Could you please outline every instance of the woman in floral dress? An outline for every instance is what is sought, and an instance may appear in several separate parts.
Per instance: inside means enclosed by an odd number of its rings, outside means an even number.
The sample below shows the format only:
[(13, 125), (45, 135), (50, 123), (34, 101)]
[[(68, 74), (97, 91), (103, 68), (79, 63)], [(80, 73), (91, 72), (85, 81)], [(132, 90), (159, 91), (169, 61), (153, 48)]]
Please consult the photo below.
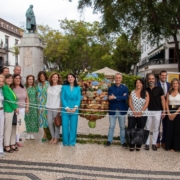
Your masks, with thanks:
[(38, 118), (37, 101), (36, 96), (37, 98), (37, 89), (35, 85), (35, 77), (32, 75), (28, 75), (26, 79), (26, 86), (29, 99), (29, 112), (25, 114), (25, 119), (27, 135), (26, 138), (27, 140), (32, 139), (34, 140), (34, 136), (33, 133), (37, 133), (39, 131)]
[(38, 78), (37, 95), (38, 109), (38, 113), (39, 127), (42, 128), (43, 128), (44, 132), (43, 139), (42, 137), (42, 142), (44, 142), (48, 140), (47, 137), (48, 119), (47, 121), (47, 110), (45, 108), (46, 103), (47, 99), (47, 89), (49, 85), (47, 74), (43, 71), (40, 71), (38, 74)]

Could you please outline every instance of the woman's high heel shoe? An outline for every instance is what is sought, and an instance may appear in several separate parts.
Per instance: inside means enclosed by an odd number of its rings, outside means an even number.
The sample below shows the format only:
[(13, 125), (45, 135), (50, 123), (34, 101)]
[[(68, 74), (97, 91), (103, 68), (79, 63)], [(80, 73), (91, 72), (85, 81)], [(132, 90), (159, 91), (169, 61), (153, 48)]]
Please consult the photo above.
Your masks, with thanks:
[(18, 151), (18, 147), (14, 144), (15, 145), (11, 145), (11, 149), (14, 151)]
[[(11, 146), (5, 146), (4, 149), (5, 152), (9, 153), (13, 153), (13, 150), (9, 147)], [(6, 149), (9, 148), (9, 150)]]

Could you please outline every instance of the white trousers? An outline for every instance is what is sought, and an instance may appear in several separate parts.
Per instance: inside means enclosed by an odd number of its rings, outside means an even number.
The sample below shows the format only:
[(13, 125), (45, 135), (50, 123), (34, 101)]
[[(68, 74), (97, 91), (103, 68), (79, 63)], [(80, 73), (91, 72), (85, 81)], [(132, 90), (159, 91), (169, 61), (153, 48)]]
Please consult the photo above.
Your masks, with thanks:
[(14, 115), (14, 111), (10, 113), (6, 112), (4, 114), (5, 117), (4, 122), (4, 146), (14, 145), (15, 144), (16, 130), (16, 125), (12, 125), (13, 115)]
[[(150, 131), (151, 129), (152, 124), (153, 126), (153, 131), (152, 144), (155, 145), (156, 145), (159, 132), (159, 128), (161, 119), (161, 111), (148, 111), (148, 117), (145, 128)], [(149, 136), (146, 142), (147, 145), (151, 144), (150, 143), (150, 133)]]
[(2, 110), (0, 110), (0, 153), (4, 152), (3, 151), (3, 145), (4, 131), (4, 111)]
[[(24, 121), (25, 113), (25, 108), (18, 108), (19, 110), (19, 114), (21, 114), (23, 118)], [(20, 134), (16, 134), (16, 142), (19, 142), (20, 136)]]

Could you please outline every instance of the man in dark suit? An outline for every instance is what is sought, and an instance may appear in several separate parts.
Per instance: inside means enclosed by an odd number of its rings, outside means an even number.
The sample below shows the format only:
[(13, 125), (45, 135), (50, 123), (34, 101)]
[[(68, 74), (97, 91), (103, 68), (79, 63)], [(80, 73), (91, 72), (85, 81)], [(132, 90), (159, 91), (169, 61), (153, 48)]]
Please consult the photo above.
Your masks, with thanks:
[[(165, 98), (166, 98), (167, 92), (168, 92), (170, 87), (170, 83), (165, 81), (167, 80), (167, 72), (164, 70), (162, 70), (159, 74), (159, 81), (157, 82), (157, 86), (162, 87), (162, 90), (163, 88)], [(164, 149), (165, 145), (166, 131), (167, 126), (167, 122), (168, 116), (166, 115), (162, 120), (162, 137), (160, 137), (160, 133), (159, 133), (156, 146), (157, 146), (158, 149), (160, 146), (161, 145)]]
[(121, 145), (125, 148), (127, 148), (127, 146), (125, 138), (125, 114), (127, 114), (127, 109), (128, 109), (126, 101), (127, 101), (128, 97), (128, 89), (125, 85), (121, 84), (122, 80), (122, 75), (119, 73), (118, 72), (115, 76), (115, 85), (111, 86), (108, 90), (109, 108), (109, 121), (110, 123), (108, 135), (108, 140), (106, 144), (106, 146), (110, 146), (113, 140), (114, 129), (115, 127), (117, 117), (118, 118), (120, 130), (120, 137)]

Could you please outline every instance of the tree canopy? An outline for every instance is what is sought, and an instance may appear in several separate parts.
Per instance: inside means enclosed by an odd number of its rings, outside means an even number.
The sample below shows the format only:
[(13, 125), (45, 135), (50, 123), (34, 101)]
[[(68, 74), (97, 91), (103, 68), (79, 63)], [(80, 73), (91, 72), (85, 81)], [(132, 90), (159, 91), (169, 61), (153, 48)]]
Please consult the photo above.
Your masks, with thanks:
[(174, 38), (176, 53), (178, 59), (179, 65), (178, 67), (180, 72), (180, 55), (179, 46), (177, 38), (177, 35), (179, 35), (180, 25), (180, 1), (178, 0), (119, 0), (79, 0), (79, 4), (78, 9), (82, 10), (86, 7), (92, 7), (95, 13), (98, 12), (102, 13), (102, 20), (103, 28), (102, 28), (105, 33), (110, 31), (121, 32), (125, 32), (129, 35), (133, 34), (136, 28), (140, 29), (142, 33), (146, 36), (147, 40), (152, 44), (158, 43), (161, 39), (166, 38), (168, 39), (171, 35)]
[[(101, 33), (102, 25), (98, 22), (89, 23), (84, 21), (80, 21), (70, 20), (65, 19), (60, 21), (60, 31), (54, 30), (47, 26), (39, 25), (37, 28), (43, 42), (45, 44), (44, 55), (45, 64), (48, 66), (48, 62), (55, 63), (60, 71), (65, 71), (72, 72), (78, 74), (86, 69), (89, 71), (92, 71), (106, 67), (112, 68), (118, 70), (122, 72), (129, 73), (130, 67), (138, 61), (138, 53), (139, 51), (135, 48), (137, 47), (130, 38), (123, 36), (119, 38), (110, 33)], [(123, 68), (125, 63), (127, 68)]]
[(116, 63), (117, 68), (120, 72), (124, 72), (128, 74), (130, 72), (131, 68), (131, 66), (136, 64), (139, 60), (140, 54), (140, 50), (137, 49), (137, 45), (133, 43), (135, 42), (133, 41), (131, 41), (126, 34), (123, 34), (117, 39), (116, 44), (116, 48), (114, 49), (113, 58), (115, 65)]

